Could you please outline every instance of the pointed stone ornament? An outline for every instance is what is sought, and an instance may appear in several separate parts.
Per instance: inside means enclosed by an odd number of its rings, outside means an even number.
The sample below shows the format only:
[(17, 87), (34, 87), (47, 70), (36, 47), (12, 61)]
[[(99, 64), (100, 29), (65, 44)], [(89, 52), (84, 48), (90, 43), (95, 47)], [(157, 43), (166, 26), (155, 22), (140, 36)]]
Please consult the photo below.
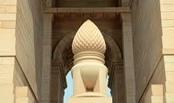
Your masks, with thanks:
[(108, 69), (107, 68), (104, 64), (104, 54), (106, 50), (106, 46), (105, 41), (100, 31), (96, 25), (91, 21), (87, 19), (86, 23), (85, 21), (81, 27), (80, 27), (75, 36), (72, 45), (72, 50), (74, 54), (74, 66), (72, 67), (73, 87), (73, 95), (70, 99), (69, 97), (68, 103), (112, 103), (112, 98), (108, 96), (107, 95), (107, 90), (106, 92), (107, 87), (106, 82), (106, 78), (108, 73)]
[(104, 54), (106, 50), (106, 46), (105, 41), (102, 35), (102, 34), (98, 28), (92, 21), (88, 20), (87, 21), (83, 23), (83, 24), (79, 29), (76, 34), (74, 38), (72, 46), (72, 50), (74, 54), (74, 55), (81, 52), (86, 51), (93, 51), (98, 52)]

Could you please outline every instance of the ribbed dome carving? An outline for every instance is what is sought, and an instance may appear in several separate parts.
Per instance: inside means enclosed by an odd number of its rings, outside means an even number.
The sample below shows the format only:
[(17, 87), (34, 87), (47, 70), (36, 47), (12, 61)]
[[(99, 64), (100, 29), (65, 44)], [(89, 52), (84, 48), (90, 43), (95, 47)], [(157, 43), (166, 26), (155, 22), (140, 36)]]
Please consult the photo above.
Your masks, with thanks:
[(74, 38), (72, 45), (72, 50), (74, 54), (76, 54), (80, 52), (87, 51), (93, 51), (98, 52), (104, 54), (106, 49), (106, 46), (105, 41), (99, 29), (98, 28), (92, 21), (88, 20), (85, 22), (84, 22), (77, 32)]

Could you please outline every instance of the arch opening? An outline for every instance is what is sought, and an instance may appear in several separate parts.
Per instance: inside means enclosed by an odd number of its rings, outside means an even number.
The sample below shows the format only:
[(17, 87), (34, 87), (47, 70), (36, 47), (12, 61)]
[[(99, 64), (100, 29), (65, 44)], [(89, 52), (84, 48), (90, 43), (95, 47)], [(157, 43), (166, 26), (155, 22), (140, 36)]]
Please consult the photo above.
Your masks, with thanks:
[[(67, 88), (63, 88), (65, 89), (64, 92), (65, 92), (64, 97), (64, 102), (66, 102), (68, 97), (72, 95), (72, 80), (70, 71), (73, 65), (73, 55), (71, 47), (72, 41), (74, 37), (75, 33), (76, 32), (73, 32), (65, 36), (61, 40), (56, 47), (53, 53), (52, 59), (57, 61), (61, 61), (63, 65), (62, 67), (64, 71), (66, 78), (66, 83), (68, 87)], [(112, 78), (109, 78), (113, 76), (114, 69), (116, 69), (117, 68), (113, 67), (115, 63), (120, 62), (121, 59), (122, 61), (122, 54), (120, 48), (113, 38), (111, 37), (107, 34), (102, 32), (103, 35), (106, 43), (107, 49), (105, 55), (105, 63), (109, 70), (108, 76), (106, 82), (107, 80), (108, 86), (107, 91), (108, 95), (112, 95), (113, 94), (112, 91), (113, 91), (112, 88), (113, 86), (111, 82), (116, 81)]]
[(63, 91), (65, 92), (64, 97), (64, 103), (67, 103), (69, 97), (70, 98), (73, 94), (73, 82), (71, 74), (71, 71), (69, 71), (66, 76), (67, 86), (67, 88)]

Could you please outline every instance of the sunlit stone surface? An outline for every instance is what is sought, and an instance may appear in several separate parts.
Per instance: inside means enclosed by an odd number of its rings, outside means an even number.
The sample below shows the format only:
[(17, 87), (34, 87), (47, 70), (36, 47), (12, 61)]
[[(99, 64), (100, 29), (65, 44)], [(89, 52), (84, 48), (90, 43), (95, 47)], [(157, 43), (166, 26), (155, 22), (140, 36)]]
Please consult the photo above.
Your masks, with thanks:
[(68, 103), (95, 103), (93, 102), (100, 103), (112, 103), (112, 101), (111, 97), (107, 96), (106, 87), (107, 89), (106, 83), (106, 79), (108, 71), (107, 67), (104, 64), (104, 54), (106, 49), (106, 45), (103, 37), (100, 31), (97, 27), (92, 21), (88, 20), (79, 28), (74, 38), (72, 46), (72, 50), (74, 54), (74, 65), (72, 69), (73, 81), (74, 85), (73, 92), (73, 96), (69, 99)]

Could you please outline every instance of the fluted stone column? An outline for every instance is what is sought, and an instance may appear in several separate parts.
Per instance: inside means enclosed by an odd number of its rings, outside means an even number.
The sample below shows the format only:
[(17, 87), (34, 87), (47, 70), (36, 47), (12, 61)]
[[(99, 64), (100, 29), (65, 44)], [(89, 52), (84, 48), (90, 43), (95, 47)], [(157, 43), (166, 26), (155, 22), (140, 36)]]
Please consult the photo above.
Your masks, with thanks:
[(74, 38), (72, 46), (72, 50), (74, 55), (74, 65), (72, 69), (73, 85), (73, 96), (69, 99), (68, 103), (112, 103), (112, 98), (107, 96), (107, 92), (106, 79), (108, 71), (107, 67), (104, 64), (104, 54), (106, 50), (106, 45), (103, 37), (100, 31), (94, 23), (89, 20), (87, 20), (79, 29), (76, 34)]
[(44, 27), (43, 31), (44, 29), (43, 34), (43, 54), (42, 69), (42, 84), (41, 93), (42, 99), (42, 103), (49, 103), (50, 99), (50, 79), (51, 63), (52, 47), (52, 29), (53, 15), (51, 14), (44, 14), (44, 22), (43, 29)]
[(133, 43), (132, 32), (131, 17), (130, 13), (121, 13), (122, 23), (123, 39), (123, 47), (124, 67), (125, 79), (126, 99), (126, 103), (135, 103), (135, 81), (134, 66), (133, 49)]
[(66, 80), (63, 68), (63, 63), (59, 61), (55, 60), (52, 60), (52, 64), (51, 77), (51, 82), (50, 86), (51, 86), (50, 92), (51, 96), (50, 94), (51, 103), (63, 103), (64, 89), (65, 91), (66, 85)]
[(112, 62), (112, 65), (110, 77), (109, 87), (111, 88), (111, 94), (113, 99), (113, 103), (125, 103), (125, 86), (124, 77), (123, 62), (121, 61), (117, 61), (119, 62)]

